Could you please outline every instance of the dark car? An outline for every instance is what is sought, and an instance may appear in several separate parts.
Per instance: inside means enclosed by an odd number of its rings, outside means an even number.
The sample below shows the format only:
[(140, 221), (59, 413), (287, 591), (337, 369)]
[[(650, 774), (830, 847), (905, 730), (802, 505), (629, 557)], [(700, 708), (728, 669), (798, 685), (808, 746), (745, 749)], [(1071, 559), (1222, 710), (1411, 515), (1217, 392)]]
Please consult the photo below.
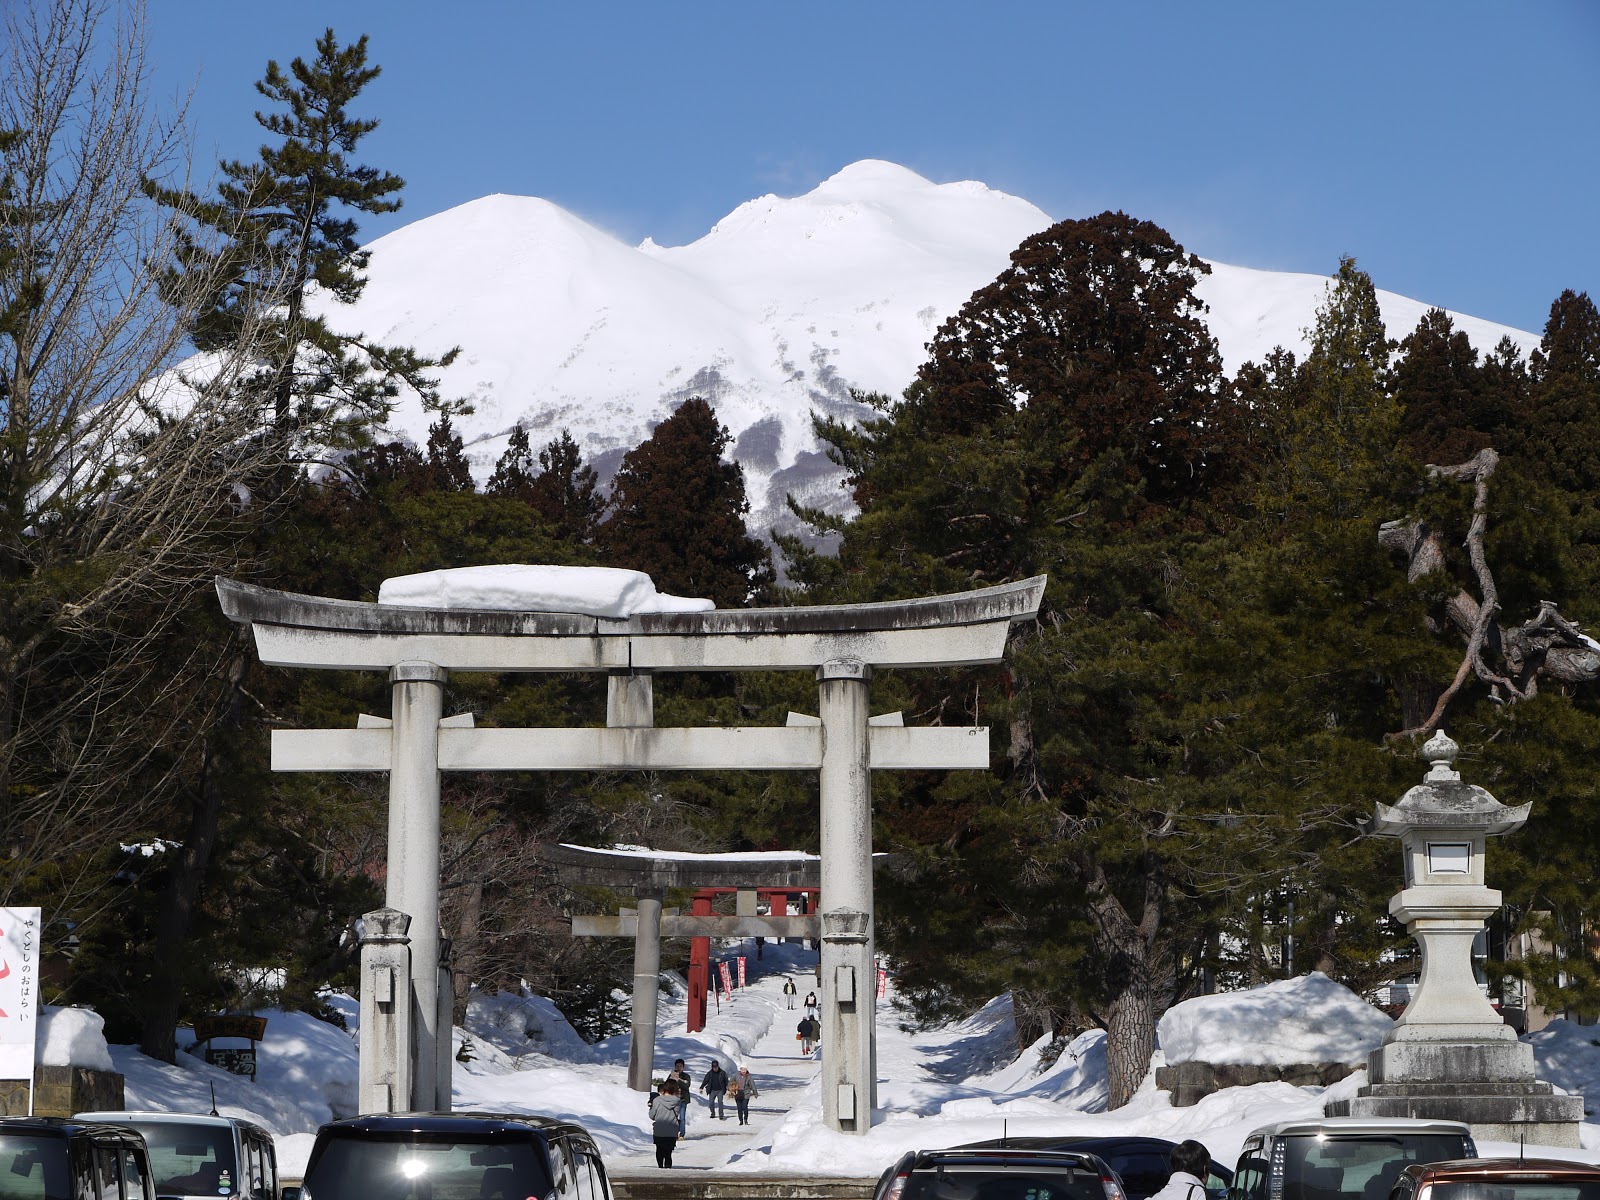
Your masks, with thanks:
[(611, 1200), (611, 1191), (599, 1150), (585, 1128), (573, 1122), (528, 1115), (468, 1113), (413, 1113), (364, 1116), (324, 1124), (319, 1130), (304, 1173), (302, 1200), (539, 1200)]
[(909, 1152), (880, 1176), (873, 1200), (1126, 1200), (1120, 1184), (1108, 1165), (1092, 1154), (1024, 1149), (948, 1149)]
[[(1067, 1135), (1014, 1137), (971, 1143), (966, 1148), (1014, 1148), (1036, 1150), (1066, 1150), (1092, 1154), (1107, 1163), (1118, 1176), (1128, 1200), (1147, 1200), (1166, 1184), (1171, 1175), (1170, 1155), (1178, 1143), (1161, 1138), (1140, 1136)], [(1234, 1174), (1228, 1167), (1213, 1162), (1206, 1184), (1208, 1195), (1214, 1200), (1224, 1200)]]
[(1403, 1171), (1388, 1194), (1388, 1200), (1600, 1200), (1600, 1165), (1560, 1160), (1499, 1158), (1455, 1160), (1409, 1166)]
[(0, 1117), (0, 1198), (13, 1200), (156, 1200), (146, 1146), (138, 1134), (125, 1128), (61, 1117)]

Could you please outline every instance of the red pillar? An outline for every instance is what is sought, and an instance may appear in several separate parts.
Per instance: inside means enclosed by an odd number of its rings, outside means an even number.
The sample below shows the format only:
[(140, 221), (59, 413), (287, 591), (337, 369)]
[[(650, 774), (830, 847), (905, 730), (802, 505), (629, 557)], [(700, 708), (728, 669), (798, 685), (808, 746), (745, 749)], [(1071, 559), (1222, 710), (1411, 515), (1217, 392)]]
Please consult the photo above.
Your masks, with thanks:
[[(687, 1018), (687, 1032), (698, 1032), (706, 1027), (707, 1003), (710, 980), (710, 966), (709, 937), (692, 938), (688, 985), (689, 990)], [(692, 914), (698, 916), (709, 916), (712, 912), (712, 892), (702, 892), (696, 894), (692, 902)]]

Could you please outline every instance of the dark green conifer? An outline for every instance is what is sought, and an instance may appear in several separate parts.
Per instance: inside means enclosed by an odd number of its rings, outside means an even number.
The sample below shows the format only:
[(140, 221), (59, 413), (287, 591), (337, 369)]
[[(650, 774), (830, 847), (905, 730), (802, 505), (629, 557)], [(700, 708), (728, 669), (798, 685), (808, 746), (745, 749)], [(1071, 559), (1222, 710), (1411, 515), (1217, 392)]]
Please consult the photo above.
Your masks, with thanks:
[(454, 430), (449, 414), (442, 414), (430, 427), (426, 453), (426, 460), (433, 479), (433, 489), (442, 492), (473, 492), (475, 487), (467, 461), (461, 436)]
[(660, 591), (712, 598), (719, 607), (740, 607), (760, 596), (774, 581), (769, 549), (746, 531), (744, 519), (749, 509), (742, 468), (722, 457), (731, 438), (707, 402), (691, 397), (624, 458), (613, 483), (610, 514), (599, 530), (600, 545), (609, 564), (649, 572)]
[(530, 480), (528, 486), (528, 500), (562, 540), (574, 546), (588, 546), (594, 543), (606, 502), (598, 489), (598, 478), (592, 467), (583, 462), (580, 449), (566, 429), (539, 452), (539, 473)]

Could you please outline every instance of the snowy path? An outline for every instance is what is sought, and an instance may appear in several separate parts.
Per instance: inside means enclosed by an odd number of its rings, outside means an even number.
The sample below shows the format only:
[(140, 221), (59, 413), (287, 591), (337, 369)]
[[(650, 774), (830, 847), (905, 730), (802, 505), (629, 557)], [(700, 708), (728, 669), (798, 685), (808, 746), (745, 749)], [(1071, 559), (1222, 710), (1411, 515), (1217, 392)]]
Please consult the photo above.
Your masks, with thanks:
[[(770, 1019), (770, 1025), (748, 1053), (728, 1053), (728, 1041), (721, 1041), (723, 1056), (749, 1068), (760, 1092), (750, 1107), (750, 1125), (739, 1126), (733, 1102), (729, 1101), (725, 1120), (711, 1117), (706, 1096), (698, 1089), (711, 1060), (705, 1052), (684, 1054), (686, 1065), (695, 1081), (694, 1106), (689, 1117), (687, 1138), (680, 1139), (674, 1157), (675, 1168), (719, 1168), (748, 1151), (770, 1143), (770, 1128), (788, 1114), (820, 1072), (817, 1060), (800, 1056), (794, 1028), (803, 1014), (799, 1008), (788, 1010), (781, 991), (784, 975), (774, 974), (756, 978), (719, 1011), (709, 1012), (705, 1035), (717, 1036), (719, 1023), (731, 1023), (735, 1017), (749, 1019), (751, 1008), (762, 1008), (761, 1019)], [(814, 977), (805, 968), (807, 955), (795, 948), (794, 978), (802, 998)], [(618, 1156), (617, 1168), (629, 1172), (643, 1168), (654, 1170), (653, 1159), (645, 1156)], [(685, 1015), (683, 1004), (673, 1004), (670, 1017), (664, 1008), (662, 1021), (675, 1020), (681, 1030)], [(673, 1039), (663, 1038), (663, 1049), (669, 1049)]]

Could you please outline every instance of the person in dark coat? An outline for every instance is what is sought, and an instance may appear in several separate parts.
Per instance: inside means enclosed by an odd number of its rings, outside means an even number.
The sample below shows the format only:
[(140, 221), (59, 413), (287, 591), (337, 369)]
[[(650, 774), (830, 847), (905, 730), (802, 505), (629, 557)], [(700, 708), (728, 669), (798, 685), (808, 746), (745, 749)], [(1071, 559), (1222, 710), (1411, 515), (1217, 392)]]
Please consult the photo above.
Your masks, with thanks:
[(714, 1059), (702, 1082), (702, 1089), (707, 1095), (710, 1115), (718, 1119), (725, 1119), (726, 1113), (725, 1097), (729, 1083), (729, 1078), (719, 1061)]
[(692, 1079), (686, 1068), (685, 1060), (679, 1058), (674, 1061), (673, 1071), (667, 1076), (668, 1080), (675, 1082), (680, 1102), (678, 1113), (679, 1119), (679, 1137), (686, 1136), (687, 1113), (692, 1100)]
[(809, 1056), (812, 1052), (820, 1033), (820, 1023), (813, 1017), (805, 1016), (797, 1026), (797, 1032), (801, 1042), (802, 1056)]

